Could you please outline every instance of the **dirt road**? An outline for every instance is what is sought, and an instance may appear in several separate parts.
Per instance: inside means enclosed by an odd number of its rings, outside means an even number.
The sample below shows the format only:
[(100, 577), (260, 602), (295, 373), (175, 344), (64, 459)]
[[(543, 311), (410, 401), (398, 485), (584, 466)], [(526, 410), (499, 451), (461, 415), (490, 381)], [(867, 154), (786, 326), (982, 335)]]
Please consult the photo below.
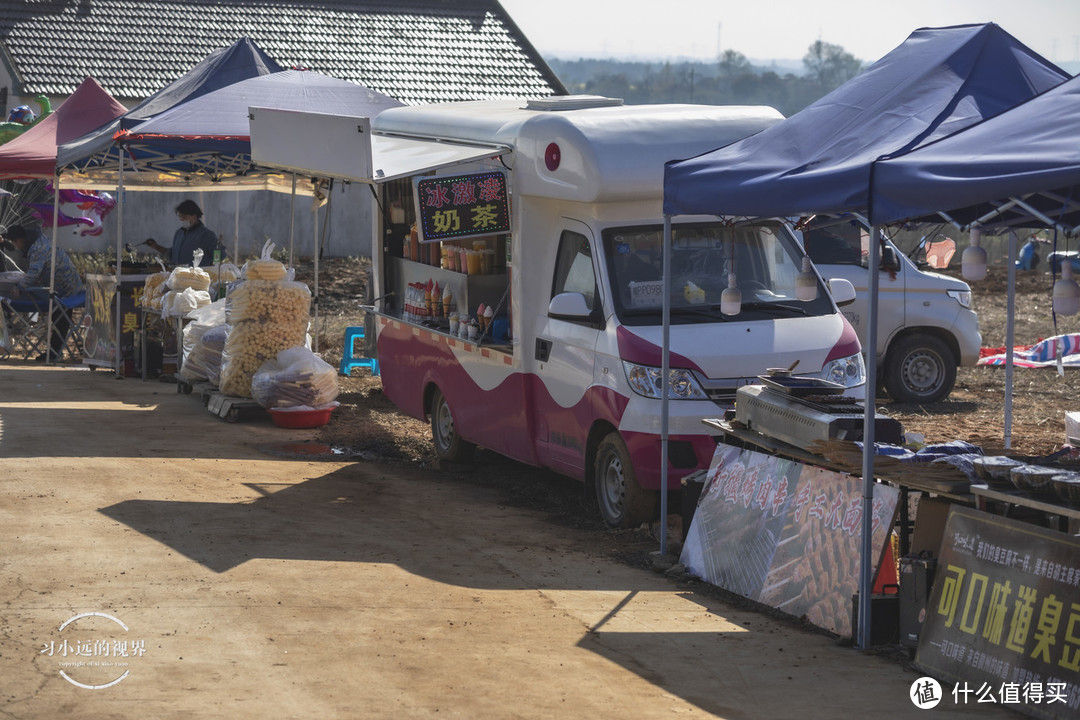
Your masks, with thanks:
[[(294, 459), (273, 452), (314, 437), (314, 431), (282, 430), (265, 421), (228, 424), (210, 415), (195, 396), (175, 394), (173, 386), (68, 368), (3, 365), (0, 376), (0, 718), (629, 718), (692, 717), (755, 718), (918, 717), (907, 693), (917, 676), (894, 662), (854, 650), (613, 559), (594, 532), (552, 524), (541, 512), (504, 505), (492, 489), (453, 481), (447, 474), (380, 463)], [(1012, 717), (1000, 709), (970, 706), (964, 717)]]

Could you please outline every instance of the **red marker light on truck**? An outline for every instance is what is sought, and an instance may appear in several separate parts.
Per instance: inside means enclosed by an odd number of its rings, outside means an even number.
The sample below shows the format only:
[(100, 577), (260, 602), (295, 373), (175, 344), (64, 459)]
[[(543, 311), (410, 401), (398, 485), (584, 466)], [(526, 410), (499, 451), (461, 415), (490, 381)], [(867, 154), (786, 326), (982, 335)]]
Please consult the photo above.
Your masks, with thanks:
[(559, 147), (556, 143), (550, 143), (546, 148), (544, 157), (546, 166), (549, 171), (553, 172), (559, 168), (561, 157), (561, 151)]

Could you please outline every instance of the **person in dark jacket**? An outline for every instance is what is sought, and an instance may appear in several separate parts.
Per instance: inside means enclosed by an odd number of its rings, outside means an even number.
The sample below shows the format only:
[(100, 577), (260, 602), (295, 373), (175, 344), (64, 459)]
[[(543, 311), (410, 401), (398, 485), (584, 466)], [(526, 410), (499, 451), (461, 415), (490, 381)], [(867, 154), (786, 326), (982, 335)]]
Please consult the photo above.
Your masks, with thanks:
[(214, 262), (213, 253), (216, 248), (221, 250), (221, 256), (225, 258), (225, 252), (216, 234), (202, 223), (203, 212), (194, 201), (187, 198), (176, 207), (176, 213), (181, 222), (181, 227), (175, 232), (172, 247), (163, 247), (152, 238), (146, 241), (147, 246), (158, 252), (175, 266), (189, 265), (193, 263), (195, 249), (201, 248), (204, 254), (199, 266), (211, 266)]

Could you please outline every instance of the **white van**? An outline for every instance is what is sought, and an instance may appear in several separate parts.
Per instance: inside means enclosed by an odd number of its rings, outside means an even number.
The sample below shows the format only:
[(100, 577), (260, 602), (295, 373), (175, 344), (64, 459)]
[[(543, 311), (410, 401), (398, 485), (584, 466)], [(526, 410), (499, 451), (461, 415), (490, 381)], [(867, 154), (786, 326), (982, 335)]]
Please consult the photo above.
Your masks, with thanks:
[[(982, 340), (976, 312), (971, 309), (971, 290), (966, 283), (955, 278), (922, 269), (897, 249), (889, 239), (883, 239), (879, 285), (877, 340), (877, 358), (880, 382), (895, 401), (913, 403), (934, 403), (947, 397), (955, 385), (957, 366), (976, 366)], [(866, 263), (869, 235), (868, 223), (861, 217), (849, 215), (841, 217), (817, 217), (802, 226), (801, 236), (807, 253), (823, 277), (849, 279), (856, 291), (856, 300), (842, 310), (855, 329), (865, 350), (869, 279)], [(948, 266), (947, 256), (941, 264)]]
[[(478, 445), (526, 463), (546, 467), (584, 481), (594, 491), (606, 523), (631, 527), (655, 516), (661, 481), (662, 253), (662, 190), (664, 161), (693, 156), (748, 136), (782, 119), (772, 108), (675, 105), (626, 106), (609, 98), (570, 96), (539, 100), (511, 99), (393, 108), (373, 120), (371, 178), (381, 186), (373, 261), (377, 353), (385, 395), (407, 414), (429, 420), (439, 458), (461, 461)], [(841, 383), (860, 396), (865, 378), (859, 342), (818, 275), (812, 274), (813, 300), (796, 299), (803, 254), (791, 229), (782, 221), (728, 222), (718, 217), (681, 217), (673, 224), (668, 488), (679, 489), (682, 476), (709, 465), (717, 440), (702, 419), (720, 417), (733, 405), (736, 389), (778, 366)], [(719, 304), (729, 281), (742, 293), (734, 315), (723, 313)], [(855, 298), (851, 284), (840, 279), (829, 288), (841, 302)], [(294, 138), (313, 133), (306, 121)]]

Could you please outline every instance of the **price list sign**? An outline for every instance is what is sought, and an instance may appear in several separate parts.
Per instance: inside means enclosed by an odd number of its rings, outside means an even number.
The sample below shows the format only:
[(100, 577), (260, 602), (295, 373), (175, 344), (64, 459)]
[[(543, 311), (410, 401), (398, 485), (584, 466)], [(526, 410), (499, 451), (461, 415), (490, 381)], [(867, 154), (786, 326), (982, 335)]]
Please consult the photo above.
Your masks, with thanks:
[(418, 229), (421, 242), (433, 242), (509, 233), (510, 219), (506, 174), (500, 171), (454, 176), (425, 177), (414, 180), (418, 212)]

